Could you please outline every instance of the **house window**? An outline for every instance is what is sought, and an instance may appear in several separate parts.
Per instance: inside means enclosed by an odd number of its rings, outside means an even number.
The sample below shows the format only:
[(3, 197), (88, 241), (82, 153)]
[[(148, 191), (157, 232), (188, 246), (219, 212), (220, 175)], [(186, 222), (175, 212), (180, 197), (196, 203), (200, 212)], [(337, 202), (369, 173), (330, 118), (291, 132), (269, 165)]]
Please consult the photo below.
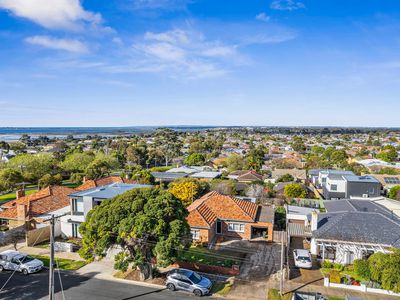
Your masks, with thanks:
[(228, 231), (239, 232), (244, 232), (245, 225), (244, 224), (236, 223), (228, 223)]
[(191, 233), (193, 241), (194, 240), (200, 240), (200, 230), (195, 229), (191, 229)]
[(337, 184), (331, 184), (331, 190), (333, 191), (337, 191)]
[(78, 238), (79, 236), (79, 225), (81, 224), (77, 223), (73, 223), (71, 224), (72, 226), (72, 237)]
[(72, 214), (83, 214), (84, 210), (83, 203), (83, 199), (78, 199), (74, 198), (76, 199), (72, 199)]

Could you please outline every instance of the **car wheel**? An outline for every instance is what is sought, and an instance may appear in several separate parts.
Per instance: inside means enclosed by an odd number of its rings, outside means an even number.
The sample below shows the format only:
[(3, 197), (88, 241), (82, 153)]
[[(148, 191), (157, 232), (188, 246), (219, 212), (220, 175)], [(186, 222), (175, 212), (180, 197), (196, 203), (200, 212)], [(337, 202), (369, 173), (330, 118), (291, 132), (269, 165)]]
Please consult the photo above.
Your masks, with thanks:
[(1, 273), (4, 269), (4, 268), (1, 264), (0, 266), (0, 271)]
[(167, 289), (169, 289), (171, 291), (175, 291), (176, 289), (174, 284), (170, 283), (167, 284)]
[(24, 275), (28, 275), (29, 274), (27, 269), (23, 269), (22, 272)]
[(197, 289), (193, 291), (194, 295), (198, 297), (201, 297), (202, 296), (202, 292), (199, 290)]

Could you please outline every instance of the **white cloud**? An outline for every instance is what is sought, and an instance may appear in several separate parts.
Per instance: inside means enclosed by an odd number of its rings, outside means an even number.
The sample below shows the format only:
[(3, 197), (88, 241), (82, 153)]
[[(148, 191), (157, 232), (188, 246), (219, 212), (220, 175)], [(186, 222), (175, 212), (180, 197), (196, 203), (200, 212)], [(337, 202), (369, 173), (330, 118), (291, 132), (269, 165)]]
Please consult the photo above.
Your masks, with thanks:
[(301, 2), (300, 2), (293, 0), (275, 0), (271, 2), (270, 8), (276, 10), (286, 10), (291, 11), (305, 8), (305, 5)]
[(85, 44), (78, 40), (72, 39), (60, 39), (47, 36), (33, 36), (25, 39), (26, 42), (32, 44), (41, 46), (52, 49), (63, 50), (71, 52), (80, 53), (84, 53), (88, 52), (88, 48)]
[(95, 25), (99, 24), (102, 19), (100, 14), (87, 11), (83, 8), (79, 0), (0, 0), (0, 9), (4, 9), (16, 16), (28, 19), (48, 29), (64, 29), (75, 30), (82, 29), (84, 24)]
[(185, 58), (186, 54), (185, 50), (172, 44), (166, 43), (156, 43), (152, 44), (148, 44), (140, 45), (136, 47), (139, 50), (143, 51), (146, 55), (153, 56), (161, 60), (172, 61), (177, 61), (177, 62), (181, 61)]
[(257, 14), (255, 18), (260, 21), (267, 22), (270, 20), (270, 16), (269, 16), (264, 12), (260, 12), (262, 13)]
[(146, 32), (144, 38), (146, 40), (153, 40), (163, 42), (174, 43), (187, 44), (189, 43), (189, 39), (188, 34), (183, 30), (179, 29), (175, 29), (173, 30), (161, 33)]
[(231, 63), (240, 56), (236, 52), (236, 46), (223, 44), (219, 41), (207, 40), (202, 33), (191, 30), (174, 29), (169, 31), (155, 33), (153, 32), (146, 32), (141, 40), (133, 45), (133, 47), (139, 56), (144, 56), (143, 62), (147, 66), (146, 70), (153, 70), (156, 72), (162, 72), (167, 71), (171, 73), (174, 78), (178, 74), (184, 74), (186, 78), (199, 78), (220, 76), (226, 73), (228, 68), (227, 57)]
[(191, 0), (134, 0), (132, 1), (133, 7), (132, 5), (133, 9), (140, 10), (160, 10), (160, 9), (173, 11), (174, 10), (181, 10), (186, 8), (187, 4), (191, 2)]

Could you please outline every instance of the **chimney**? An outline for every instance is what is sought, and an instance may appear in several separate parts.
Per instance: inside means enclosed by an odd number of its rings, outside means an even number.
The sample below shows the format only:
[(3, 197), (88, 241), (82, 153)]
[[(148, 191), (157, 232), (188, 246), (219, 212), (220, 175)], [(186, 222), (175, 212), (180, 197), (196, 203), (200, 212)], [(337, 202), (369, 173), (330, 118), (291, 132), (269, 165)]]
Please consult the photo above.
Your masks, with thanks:
[(86, 176), (85, 175), (82, 179), (82, 181), (84, 184), (87, 180)]
[(16, 193), (16, 199), (20, 199), (20, 198), (25, 196), (25, 190), (23, 189), (19, 190), (17, 190)]
[(318, 212), (317, 214), (316, 210), (313, 210), (311, 214), (311, 231), (314, 231), (318, 229)]
[(24, 204), (18, 204), (17, 207), (17, 219), (20, 221), (24, 221), (26, 220), (27, 212), (27, 206)]

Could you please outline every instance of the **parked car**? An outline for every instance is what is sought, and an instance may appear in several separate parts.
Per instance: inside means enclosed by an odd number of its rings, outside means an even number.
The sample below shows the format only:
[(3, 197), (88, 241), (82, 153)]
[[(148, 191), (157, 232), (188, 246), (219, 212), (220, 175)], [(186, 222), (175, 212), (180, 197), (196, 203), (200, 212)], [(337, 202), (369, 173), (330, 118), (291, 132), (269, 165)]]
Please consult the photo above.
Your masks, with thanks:
[(292, 300), (327, 300), (327, 298), (326, 298), (319, 293), (313, 293), (299, 292), (295, 292), (292, 297)]
[(299, 268), (311, 269), (312, 267), (312, 260), (310, 252), (308, 250), (300, 249), (296, 249), (293, 251), (295, 266)]
[(28, 255), (12, 250), (8, 250), (0, 253), (0, 271), (9, 270), (21, 272), (26, 275), (40, 271), (44, 266), (43, 262)]
[(185, 269), (172, 269), (167, 275), (166, 285), (168, 289), (172, 291), (179, 290), (190, 292), (197, 296), (203, 296), (209, 294), (211, 289), (212, 285), (211, 281), (207, 278), (198, 274), (193, 271)]

